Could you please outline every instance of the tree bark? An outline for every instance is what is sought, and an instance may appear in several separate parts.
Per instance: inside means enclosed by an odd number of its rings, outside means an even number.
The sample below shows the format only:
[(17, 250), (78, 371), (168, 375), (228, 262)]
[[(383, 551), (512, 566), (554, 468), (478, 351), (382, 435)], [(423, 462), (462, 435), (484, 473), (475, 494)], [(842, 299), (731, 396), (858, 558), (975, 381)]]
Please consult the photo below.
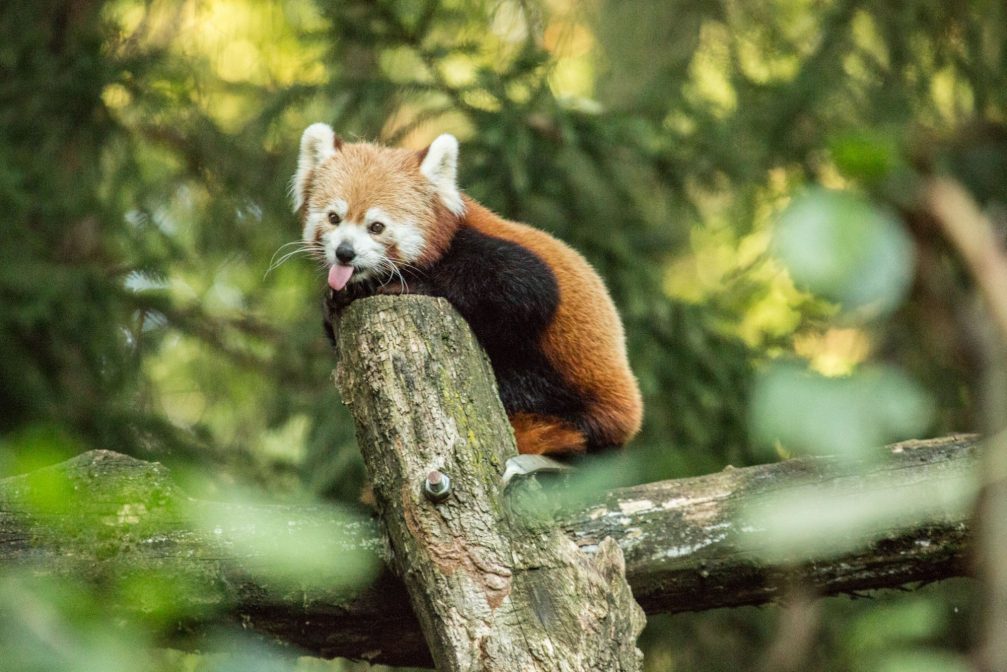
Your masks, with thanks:
[[(0, 480), (0, 569), (27, 569), (38, 576), (108, 585), (125, 571), (147, 572), (199, 590), (179, 590), (175, 596), (178, 611), (191, 617), (165, 630), (166, 641), (181, 648), (206, 646), (202, 636), (207, 628), (232, 622), (269, 639), (324, 657), (348, 657), (395, 665), (431, 665), (431, 659), (401, 581), (388, 571), (364, 588), (331, 589), (316, 584), (298, 589), (278, 589), (255, 577), (263, 559), (230, 543), (236, 520), (253, 527), (265, 515), (346, 527), (345, 545), (388, 561), (388, 553), (376, 524), (352, 524), (327, 509), (301, 506), (253, 506), (192, 500), (179, 490), (164, 467), (107, 451), (93, 451), (35, 473)], [(843, 485), (866, 496), (895, 488), (939, 489), (945, 481), (975, 472), (978, 439), (967, 435), (892, 446), (892, 458), (856, 475), (847, 475), (828, 459), (801, 459), (610, 491), (563, 518), (563, 527), (588, 554), (602, 537), (612, 537), (624, 551), (628, 582), (647, 613), (672, 613), (773, 602), (796, 579), (820, 595), (844, 594), (970, 575), (968, 559), (972, 531), (969, 512), (957, 507), (893, 526), (853, 551), (832, 559), (792, 558), (785, 563), (763, 561), (738, 547), (738, 532), (745, 504), (768, 493)], [(77, 494), (72, 507), (43, 501), (31, 495), (54, 482)], [(288, 540), (293, 544), (311, 531), (301, 524), (292, 526)], [(121, 603), (126, 617), (145, 608), (133, 600)], [(745, 533), (758, 542), (760, 531)], [(203, 523), (194, 525), (193, 512)]]
[[(593, 555), (584, 554), (551, 520), (514, 514), (507, 504), (500, 481), (507, 458), (517, 455), (509, 424), (496, 391), (492, 369), (464, 321), (445, 300), (414, 297), (378, 297), (353, 304), (339, 321), (337, 385), (354, 416), (358, 443), (371, 479), (381, 521), (393, 550), (392, 565), (403, 580), (438, 670), (445, 672), (482, 671), (629, 672), (641, 669), (642, 656), (634, 645), (646, 621), (626, 582), (623, 555), (618, 545), (610, 539), (597, 539)], [(431, 472), (451, 478), (452, 492), (439, 503), (424, 495), (424, 481)]]
[[(978, 439), (964, 435), (892, 446), (890, 459), (852, 471), (826, 459), (800, 459), (605, 492), (559, 519), (569, 544), (547, 523), (520, 520), (501, 502), (496, 482), (512, 444), (484, 359), (446, 304), (422, 299), (376, 299), (366, 317), (351, 310), (341, 328), (345, 367), (340, 377), (357, 419), (395, 551), (391, 553), (374, 520), (355, 521), (330, 508), (219, 503), (193, 500), (179, 490), (164, 467), (107, 451), (93, 451), (37, 472), (0, 480), (0, 569), (109, 587), (126, 575), (169, 585), (176, 618), (164, 623), (165, 641), (182, 648), (205, 646), (204, 632), (229, 622), (270, 639), (322, 657), (350, 657), (397, 665), (431, 665), (431, 654), (420, 628), (464, 664), (465, 656), (509, 657), (518, 644), (489, 642), (484, 635), (505, 614), (515, 622), (504, 625), (529, 638), (525, 651), (575, 645), (581, 632), (556, 635), (547, 626), (569, 613), (567, 581), (582, 581), (593, 593), (575, 596), (593, 624), (584, 629), (600, 640), (622, 627), (610, 670), (628, 659), (639, 624), (620, 572), (623, 558), (629, 587), (647, 613), (692, 611), (770, 602), (796, 582), (824, 596), (967, 575), (971, 533), (968, 506), (946, 502), (891, 521), (865, 540), (850, 540), (849, 551), (835, 558), (806, 553), (770, 561), (756, 552), (767, 533), (745, 522), (749, 505), (773, 494), (843, 492), (852, 499), (905, 490), (937, 494), (948, 482), (974, 481)], [(276, 581), (272, 556), (238, 541), (250, 534), (292, 547), (335, 538), (340, 552), (398, 567), (406, 583), (387, 570), (364, 587), (345, 584), (338, 563), (310, 581)], [(439, 506), (421, 498), (418, 478), (433, 466), (456, 479), (453, 495)], [(107, 592), (126, 618), (148, 614), (153, 607), (120, 591)], [(459, 615), (444, 608), (449, 594), (470, 599), (475, 614)], [(547, 669), (550, 653), (530, 666), (508, 669)], [(424, 302), (434, 310), (401, 310), (412, 302)], [(282, 534), (262, 521), (281, 518)], [(478, 542), (471, 547), (458, 540), (471, 533)], [(533, 486), (520, 496), (538, 497)], [(387, 339), (405, 339), (392, 349)]]

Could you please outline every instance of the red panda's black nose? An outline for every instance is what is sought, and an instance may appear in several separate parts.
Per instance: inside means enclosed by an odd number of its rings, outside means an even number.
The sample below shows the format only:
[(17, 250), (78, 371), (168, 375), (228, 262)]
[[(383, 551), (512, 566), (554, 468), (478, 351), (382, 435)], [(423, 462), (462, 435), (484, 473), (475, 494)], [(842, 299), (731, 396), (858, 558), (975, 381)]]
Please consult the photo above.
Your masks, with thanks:
[(342, 242), (337, 246), (335, 253), (336, 258), (341, 262), (348, 265), (356, 256), (353, 246), (347, 242)]

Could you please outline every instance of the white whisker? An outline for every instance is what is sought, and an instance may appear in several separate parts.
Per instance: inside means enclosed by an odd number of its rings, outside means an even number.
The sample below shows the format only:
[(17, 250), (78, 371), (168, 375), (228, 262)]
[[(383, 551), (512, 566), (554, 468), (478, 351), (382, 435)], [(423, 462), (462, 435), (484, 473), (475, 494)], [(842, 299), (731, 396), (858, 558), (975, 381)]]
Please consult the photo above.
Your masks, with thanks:
[(426, 275), (425, 271), (419, 267), (409, 263), (402, 261), (394, 262), (399, 269), (404, 268), (412, 271), (420, 275)]
[(388, 258), (383, 256), (377, 261), (376, 270), (380, 273), (388, 273), (387, 279), (378, 286), (380, 287), (385, 287), (394, 277), (392, 274), (395, 270), (394, 264)]
[(398, 276), (399, 281), (403, 287), (404, 293), (409, 293), (408, 284), (405, 279), (398, 266), (390, 260), (387, 260), (390, 266), (393, 273)]
[(380, 283), (379, 288), (383, 288), (391, 282), (397, 275), (405, 291), (408, 292), (408, 286), (404, 278), (394, 262), (388, 256), (382, 256), (375, 265), (375, 269), (378, 273), (385, 274), (388, 276), (384, 281)]
[[(286, 243), (280, 246), (273, 255), (263, 277), (264, 280), (269, 274), (291, 258), (303, 254), (309, 254), (322, 252), (323, 248), (320, 244), (314, 241), (304, 241), (299, 240)], [(284, 249), (291, 246), (295, 246), (295, 249), (281, 254)]]

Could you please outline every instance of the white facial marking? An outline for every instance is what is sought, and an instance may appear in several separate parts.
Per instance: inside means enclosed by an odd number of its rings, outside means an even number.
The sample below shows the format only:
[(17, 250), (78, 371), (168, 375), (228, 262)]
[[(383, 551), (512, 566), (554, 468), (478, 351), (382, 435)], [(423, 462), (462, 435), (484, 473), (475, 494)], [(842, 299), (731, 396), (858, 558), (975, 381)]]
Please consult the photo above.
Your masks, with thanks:
[(420, 166), (420, 171), (434, 187), (443, 204), (454, 214), (459, 215), (463, 213), (465, 208), (456, 183), (457, 163), (459, 147), (457, 139), (449, 134), (443, 134), (434, 140), (430, 146)]
[(382, 270), (386, 270), (387, 258), (385, 247), (367, 232), (364, 225), (357, 223), (344, 222), (337, 227), (322, 235), (322, 241), (326, 262), (330, 265), (337, 264), (336, 249), (342, 244), (347, 243), (351, 245), (356, 255), (351, 264), (356, 270), (349, 282), (355, 282), (366, 279), (376, 274)]
[(382, 209), (378, 207), (372, 207), (365, 212), (365, 225), (368, 225), (374, 222), (379, 221), (387, 225), (392, 222), (392, 218)]
[(341, 219), (344, 219), (348, 210), (348, 205), (346, 201), (341, 199), (336, 199), (325, 207), (321, 208), (311, 208), (305, 218), (305, 224), (302, 233), (303, 239), (310, 242), (314, 240), (316, 231), (329, 224), (328, 219), (328, 214), (331, 211), (337, 213)]
[(425, 245), (425, 239), (420, 228), (412, 223), (403, 223), (394, 225), (393, 234), (398, 249), (402, 257), (402, 261), (409, 263), (417, 261), (423, 252)]
[(417, 260), (424, 249), (425, 240), (421, 230), (414, 222), (397, 220), (379, 207), (371, 207), (365, 214), (365, 224), (368, 225), (379, 220), (387, 227), (381, 237), (392, 242), (398, 249), (400, 256), (399, 261), (409, 263)]
[(291, 195), (295, 214), (304, 203), (306, 196), (305, 191), (309, 177), (315, 168), (336, 154), (334, 130), (328, 125), (323, 123), (315, 123), (308, 127), (302, 134), (297, 168), (291, 184)]

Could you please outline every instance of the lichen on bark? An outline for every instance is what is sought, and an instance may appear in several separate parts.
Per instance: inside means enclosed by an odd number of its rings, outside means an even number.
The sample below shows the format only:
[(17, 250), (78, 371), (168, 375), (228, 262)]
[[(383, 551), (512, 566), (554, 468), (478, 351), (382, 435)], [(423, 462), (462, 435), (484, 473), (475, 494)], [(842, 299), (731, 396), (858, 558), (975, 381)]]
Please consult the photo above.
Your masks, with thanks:
[[(598, 553), (586, 555), (555, 525), (521, 524), (506, 505), (500, 480), (506, 459), (516, 454), (512, 433), (496, 391), (491, 367), (467, 326), (446, 301), (422, 297), (377, 297), (352, 304), (338, 324), (339, 369), (335, 380), (356, 421), (358, 442), (371, 478), (380, 516), (393, 548), (393, 563), (404, 581), (438, 670), (639, 671), (642, 659), (634, 644), (645, 622), (626, 581), (621, 550), (613, 541), (603, 542)], [(422, 479), (434, 469), (450, 475), (455, 485), (451, 497), (437, 505), (422, 494)]]

